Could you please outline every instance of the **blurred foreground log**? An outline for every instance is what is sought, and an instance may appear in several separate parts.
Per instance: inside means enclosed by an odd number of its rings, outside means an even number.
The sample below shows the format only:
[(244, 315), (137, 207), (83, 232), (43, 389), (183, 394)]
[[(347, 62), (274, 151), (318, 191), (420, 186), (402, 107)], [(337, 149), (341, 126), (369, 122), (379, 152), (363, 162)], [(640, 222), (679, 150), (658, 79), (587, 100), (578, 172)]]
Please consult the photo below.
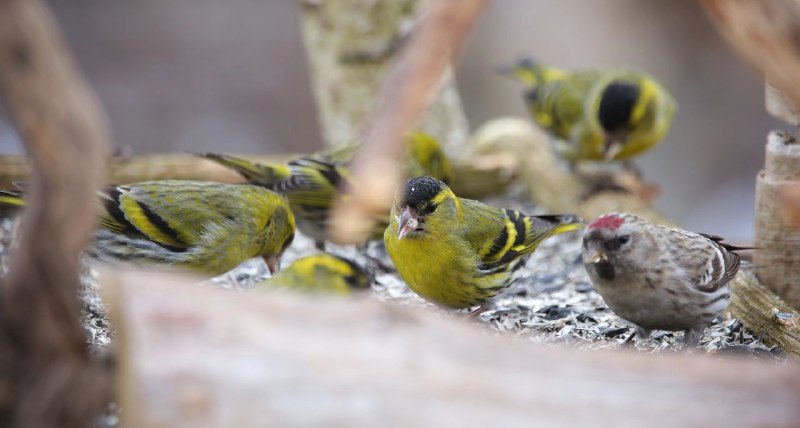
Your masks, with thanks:
[(630, 352), (585, 352), (544, 348), (528, 342), (490, 336), (461, 319), (445, 319), (434, 314), (368, 300), (311, 299), (307, 296), (233, 293), (181, 285), (178, 279), (134, 272), (104, 278), (112, 317), (119, 330), (123, 425), (132, 427), (259, 426), (521, 426), (795, 426), (800, 418), (800, 369), (794, 364), (782, 365), (734, 357), (729, 360), (674, 354), (654, 357)]
[(28, 205), (17, 250), (11, 259), (9, 271), (0, 284), (0, 427), (91, 427), (111, 396), (109, 375), (88, 354), (85, 335), (79, 323), (78, 288), (79, 254), (87, 243), (94, 224), (96, 199), (95, 190), (101, 182), (109, 144), (105, 119), (90, 91), (75, 68), (51, 15), (43, 4), (34, 0), (0, 0), (0, 97), (33, 160), (33, 173), (29, 185)]

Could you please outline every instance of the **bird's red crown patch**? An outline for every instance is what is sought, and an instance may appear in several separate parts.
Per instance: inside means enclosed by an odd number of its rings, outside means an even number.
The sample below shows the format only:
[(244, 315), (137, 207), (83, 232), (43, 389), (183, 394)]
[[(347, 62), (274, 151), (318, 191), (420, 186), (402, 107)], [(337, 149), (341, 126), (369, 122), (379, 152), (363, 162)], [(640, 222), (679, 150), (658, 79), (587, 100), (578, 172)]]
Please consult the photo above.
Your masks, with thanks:
[(623, 217), (613, 214), (604, 215), (596, 219), (589, 224), (588, 229), (591, 230), (605, 228), (614, 230), (620, 227), (624, 221)]

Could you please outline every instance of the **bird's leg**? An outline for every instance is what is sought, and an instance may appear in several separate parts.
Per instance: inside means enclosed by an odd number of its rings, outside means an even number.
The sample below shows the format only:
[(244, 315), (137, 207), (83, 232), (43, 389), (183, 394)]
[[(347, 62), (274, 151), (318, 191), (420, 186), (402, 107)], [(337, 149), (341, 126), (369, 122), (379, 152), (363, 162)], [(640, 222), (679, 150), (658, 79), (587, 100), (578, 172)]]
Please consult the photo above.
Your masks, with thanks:
[(684, 342), (681, 351), (685, 350), (689, 348), (696, 348), (699, 344), (700, 340), (703, 336), (704, 332), (704, 327), (699, 328), (692, 328), (684, 330)]
[(478, 308), (471, 312), (466, 315), (465, 314), (465, 319), (472, 320), (470, 319), (475, 319), (481, 315), (483, 313), (491, 309), (492, 309), (491, 306), (486, 303), (482, 304), (478, 307)]
[(391, 273), (397, 271), (392, 265), (388, 265), (381, 260), (380, 258), (373, 256), (368, 253), (368, 248), (369, 242), (365, 242), (360, 244), (356, 244), (356, 249), (358, 252), (363, 254), (365, 258), (371, 262), (378, 270), (384, 273)]
[(638, 336), (642, 340), (646, 340), (650, 335), (653, 331), (636, 326), (633, 333), (627, 338), (623, 344), (623, 346), (633, 346), (634, 342), (633, 339)]

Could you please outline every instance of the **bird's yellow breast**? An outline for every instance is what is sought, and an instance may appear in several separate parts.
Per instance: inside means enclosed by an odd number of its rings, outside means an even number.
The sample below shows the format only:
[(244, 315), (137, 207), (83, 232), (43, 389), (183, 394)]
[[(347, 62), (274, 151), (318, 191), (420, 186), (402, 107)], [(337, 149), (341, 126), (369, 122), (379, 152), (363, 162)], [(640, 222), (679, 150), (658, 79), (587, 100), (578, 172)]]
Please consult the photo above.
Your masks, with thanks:
[(401, 240), (389, 235), (385, 241), (387, 249), (395, 263), (398, 272), (411, 290), (427, 300), (439, 305), (455, 308), (467, 308), (481, 303), (499, 292), (489, 289), (498, 287), (502, 289), (502, 278), (495, 276), (478, 276), (477, 263), (477, 255), (466, 242), (455, 238), (445, 239), (434, 239), (430, 237), (408, 237)]

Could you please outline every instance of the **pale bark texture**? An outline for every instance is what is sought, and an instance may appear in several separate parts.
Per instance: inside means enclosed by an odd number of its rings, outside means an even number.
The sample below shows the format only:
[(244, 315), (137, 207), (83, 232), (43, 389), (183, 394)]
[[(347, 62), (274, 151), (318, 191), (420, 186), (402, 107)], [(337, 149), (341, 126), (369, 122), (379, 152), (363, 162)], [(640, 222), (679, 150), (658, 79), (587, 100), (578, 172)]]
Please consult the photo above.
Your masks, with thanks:
[[(301, 0), (303, 33), (312, 79), (312, 87), (316, 98), (319, 119), (325, 140), (329, 144), (349, 143), (362, 140), (367, 129), (367, 122), (379, 98), (380, 88), (392, 65), (399, 57), (399, 53), (409, 40), (421, 12), (425, 7), (425, 0), (349, 0), (329, 1)], [(449, 67), (438, 78), (437, 87), (430, 96), (430, 102), (419, 123), (419, 128), (435, 136), (450, 151), (465, 140), (468, 130), (467, 122), (456, 86), (452, 71)]]
[(85, 335), (79, 323), (78, 290), (78, 256), (87, 243), (94, 224), (96, 201), (95, 191), (103, 177), (103, 165), (109, 145), (105, 118), (89, 89), (79, 74), (46, 7), (36, 0), (0, 0), (0, 96), (33, 161), (29, 192), (29, 209), (24, 220), (18, 247), (11, 261), (8, 274), (0, 284), (0, 412), (0, 426), (31, 427), (90, 427), (109, 397), (109, 376), (88, 354)]
[(800, 314), (759, 282), (754, 273), (755, 268), (745, 267), (731, 283), (732, 295), (730, 310), (756, 335), (763, 336), (766, 343), (777, 345), (795, 360), (800, 359)]
[(781, 131), (774, 131), (768, 137), (765, 168), (757, 177), (756, 188), (755, 263), (758, 267), (757, 274), (759, 280), (795, 308), (800, 308), (800, 248), (800, 227), (784, 214), (785, 201), (782, 197), (782, 190), (792, 185), (800, 183), (800, 146), (794, 138)]

